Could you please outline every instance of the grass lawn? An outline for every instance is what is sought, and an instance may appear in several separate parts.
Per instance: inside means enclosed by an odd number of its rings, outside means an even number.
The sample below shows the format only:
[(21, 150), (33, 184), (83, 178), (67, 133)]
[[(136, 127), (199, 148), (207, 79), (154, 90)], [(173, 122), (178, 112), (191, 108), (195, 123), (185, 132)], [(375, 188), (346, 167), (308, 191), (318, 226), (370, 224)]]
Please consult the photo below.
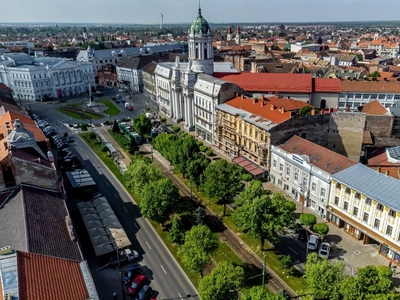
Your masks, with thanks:
[(79, 102), (75, 103), (69, 103), (65, 105), (68, 107), (75, 108), (79, 108), (82, 104), (82, 102)]
[(117, 114), (121, 113), (120, 109), (112, 102), (109, 100), (98, 100), (98, 101), (103, 103), (109, 108), (106, 110), (102, 112), (110, 116), (119, 115)]
[[(85, 119), (87, 118), (83, 118), (77, 113), (65, 110), (61, 107), (62, 108), (56, 108), (56, 110), (72, 118), (77, 119)], [(89, 113), (87, 112), (82, 112), (85, 116), (90, 118), (93, 119), (99, 119), (101, 118), (97, 116)]]

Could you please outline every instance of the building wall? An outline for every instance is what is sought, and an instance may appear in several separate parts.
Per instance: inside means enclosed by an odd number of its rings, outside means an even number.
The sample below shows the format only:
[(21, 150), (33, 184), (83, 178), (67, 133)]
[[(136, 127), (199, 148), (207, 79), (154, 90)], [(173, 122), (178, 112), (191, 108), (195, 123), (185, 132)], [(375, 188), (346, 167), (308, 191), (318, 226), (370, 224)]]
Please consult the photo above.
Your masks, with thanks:
[(364, 130), (366, 122), (366, 114), (362, 113), (342, 112), (331, 113), (328, 135), (328, 141), (327, 145), (320, 144), (327, 148), (345, 156), (354, 161), (359, 162), (361, 153)]
[(314, 92), (311, 96), (311, 102), (310, 104), (314, 106), (316, 108), (322, 108), (321, 106), (322, 100), (325, 100), (325, 104), (326, 103), (324, 108), (338, 108), (339, 102), (339, 93), (321, 93)]
[(144, 93), (152, 100), (156, 100), (155, 95), (156, 97), (155, 75), (145, 72), (143, 72), (143, 83)]
[(388, 138), (392, 136), (392, 130), (394, 122), (394, 116), (390, 115), (367, 115), (366, 118), (365, 130), (369, 130), (375, 138), (376, 137), (386, 137)]

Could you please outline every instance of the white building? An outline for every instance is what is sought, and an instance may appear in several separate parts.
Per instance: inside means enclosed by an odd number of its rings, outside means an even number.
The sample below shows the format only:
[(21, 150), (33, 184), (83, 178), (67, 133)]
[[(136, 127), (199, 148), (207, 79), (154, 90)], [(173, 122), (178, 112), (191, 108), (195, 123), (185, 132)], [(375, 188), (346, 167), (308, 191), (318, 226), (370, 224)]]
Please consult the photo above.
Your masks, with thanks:
[(82, 62), (90, 62), (93, 66), (93, 70), (96, 72), (100, 70), (108, 64), (116, 66), (120, 59), (124, 57), (131, 57), (148, 56), (154, 54), (162, 54), (172, 52), (184, 52), (185, 45), (182, 43), (167, 43), (165, 44), (157, 44), (145, 45), (140, 48), (132, 47), (115, 49), (95, 50), (89, 46), (87, 50), (83, 50), (79, 51), (78, 55), (76, 60)]
[[(175, 63), (159, 63), (154, 71), (156, 88), (156, 99), (161, 110), (176, 122), (185, 121), (187, 130), (193, 130), (195, 125), (204, 124), (203, 130), (206, 130), (202, 136), (211, 138), (212, 134), (212, 125), (204, 121), (213, 122), (214, 107), (216, 103), (220, 103), (229, 99), (228, 94), (231, 93), (231, 99), (235, 96), (230, 88), (222, 98), (220, 88), (224, 81), (216, 79), (212, 77), (202, 77), (202, 81), (197, 84), (198, 76), (202, 74), (212, 75), (214, 72), (223, 70), (229, 72), (237, 72), (231, 63), (214, 63), (213, 43), (213, 37), (208, 22), (202, 17), (200, 7), (197, 15), (189, 30), (188, 41), (188, 46), (189, 52), (188, 63), (181, 63), (178, 56)], [(232, 88), (237, 92), (238, 88)]]
[(14, 99), (34, 100), (39, 101), (49, 98), (58, 98), (81, 94), (87, 91), (89, 85), (94, 86), (95, 82), (93, 71), (90, 63), (77, 62), (60, 58), (34, 58), (24, 53), (8, 53), (0, 56), (0, 81), (12, 89)]
[(120, 83), (128, 86), (132, 90), (138, 92), (143, 92), (143, 75), (142, 68), (151, 63), (151, 60), (146, 57), (136, 57), (138, 58), (130, 57), (123, 57), (118, 61), (116, 68), (118, 79)]

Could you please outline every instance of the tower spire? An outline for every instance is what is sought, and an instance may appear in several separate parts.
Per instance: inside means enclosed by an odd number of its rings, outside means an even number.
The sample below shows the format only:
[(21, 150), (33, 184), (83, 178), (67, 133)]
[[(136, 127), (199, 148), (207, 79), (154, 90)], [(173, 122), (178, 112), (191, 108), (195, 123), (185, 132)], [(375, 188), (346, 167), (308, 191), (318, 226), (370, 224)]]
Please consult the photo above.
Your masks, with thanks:
[(198, 15), (201, 16), (201, 0), (199, 0), (199, 4)]

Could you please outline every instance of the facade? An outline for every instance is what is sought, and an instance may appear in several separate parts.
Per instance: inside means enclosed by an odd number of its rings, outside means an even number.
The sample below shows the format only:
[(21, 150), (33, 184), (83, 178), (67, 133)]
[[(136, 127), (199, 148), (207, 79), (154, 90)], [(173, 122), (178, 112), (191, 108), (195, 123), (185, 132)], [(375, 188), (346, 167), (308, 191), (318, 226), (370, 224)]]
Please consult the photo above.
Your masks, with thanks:
[(357, 164), (333, 175), (332, 174), (331, 189), (327, 217), (329, 222), (344, 230), (347, 234), (364, 243), (375, 244), (379, 245), (379, 253), (398, 263), (400, 259), (400, 208), (398, 198), (400, 191), (400, 181), (396, 179), (377, 172), (374, 170), (361, 164)]
[(14, 99), (22, 99), (36, 101), (42, 101), (51, 98), (60, 98), (74, 95), (78, 95), (87, 91), (89, 86), (95, 86), (95, 79), (91, 68), (91, 64), (56, 58), (34, 58), (24, 53), (14, 53), (10, 54), (4, 54), (0, 56), (0, 81), (12, 89)]
[(331, 175), (356, 164), (356, 163), (345, 157), (300, 137), (294, 134), (276, 145), (271, 145), (271, 153), (270, 176), (272, 183), (288, 194), (297, 201), (301, 202), (305, 206), (313, 209), (315, 213), (324, 218), (326, 217), (327, 207), (330, 193), (331, 181)]
[(120, 59), (126, 57), (130, 57), (149, 56), (154, 54), (158, 54), (162, 55), (171, 52), (176, 52), (180, 53), (184, 52), (185, 45), (182, 43), (168, 43), (164, 44), (159, 44), (145, 45), (140, 48), (133, 47), (127, 48), (111, 49), (99, 50), (95, 50), (89, 46), (86, 50), (81, 50), (78, 54), (76, 60), (79, 62), (87, 62), (91, 63), (93, 71), (96, 73), (105, 66), (109, 64), (116, 66)]
[(98, 84), (102, 86), (111, 87), (115, 87), (119, 84), (118, 77), (116, 70), (116, 67), (110, 64), (105, 66), (105, 67), (98, 71)]
[(147, 97), (153, 101), (156, 101), (156, 91), (155, 76), (154, 72), (156, 67), (157, 67), (157, 63), (151, 62), (146, 66), (142, 69), (143, 75), (143, 92)]
[(151, 59), (147, 59), (147, 57), (140, 57), (136, 58), (132, 57), (122, 57), (117, 64), (116, 70), (118, 77), (119, 83), (124, 85), (132, 91), (139, 92), (143, 92), (144, 85), (143, 80), (143, 74), (142, 69), (151, 62)]
[(384, 107), (389, 107), (393, 106), (395, 101), (400, 101), (400, 82), (396, 81), (376, 81), (370, 78), (370, 80), (358, 81), (353, 81), (345, 80), (341, 81), (341, 91), (339, 99), (339, 109), (344, 109), (347, 107), (351, 109), (357, 109), (357, 107), (364, 105), (369, 102), (374, 100), (378, 100)]
[(313, 78), (313, 91), (311, 95), (311, 105), (317, 108), (322, 109), (330, 108), (337, 109), (339, 101), (340, 89), (340, 80), (335, 78)]

